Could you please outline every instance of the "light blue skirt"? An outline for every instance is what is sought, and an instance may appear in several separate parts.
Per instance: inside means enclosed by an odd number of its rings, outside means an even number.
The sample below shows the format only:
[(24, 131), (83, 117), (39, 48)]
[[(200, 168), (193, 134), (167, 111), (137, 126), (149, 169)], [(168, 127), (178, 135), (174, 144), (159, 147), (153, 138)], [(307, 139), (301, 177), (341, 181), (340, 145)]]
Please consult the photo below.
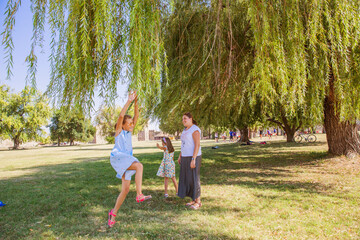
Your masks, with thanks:
[(116, 177), (122, 180), (122, 176), (124, 176), (126, 181), (127, 180), (131, 180), (132, 175), (133, 175), (137, 172), (134, 170), (127, 170), (132, 164), (134, 162), (139, 162), (138, 159), (130, 155), (120, 152), (112, 152), (110, 156), (110, 162), (115, 171), (117, 172)]

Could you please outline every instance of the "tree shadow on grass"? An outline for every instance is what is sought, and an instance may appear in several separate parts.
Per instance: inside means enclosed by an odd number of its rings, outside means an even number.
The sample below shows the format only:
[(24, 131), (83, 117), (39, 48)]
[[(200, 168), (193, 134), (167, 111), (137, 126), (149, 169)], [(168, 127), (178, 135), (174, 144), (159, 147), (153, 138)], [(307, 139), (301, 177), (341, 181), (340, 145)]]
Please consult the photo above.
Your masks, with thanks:
[(275, 149), (286, 147), (297, 148), (310, 147), (308, 146), (317, 147), (326, 144), (325, 142), (321, 142), (309, 143), (305, 142), (305, 143), (286, 142), (282, 141), (272, 141), (265, 144), (255, 143), (251, 145), (242, 145), (238, 143), (234, 143), (234, 145), (240, 148), (255, 148), (270, 149), (274, 148)]
[[(121, 181), (115, 177), (115, 173), (109, 162), (109, 157), (75, 158), (73, 163), (35, 167), (26, 169), (37, 169), (36, 173), (8, 179), (0, 180), (1, 200), (8, 205), (0, 210), (0, 239), (16, 239), (27, 238), (32, 239), (57, 237), (70, 239), (78, 237), (89, 238), (113, 238), (114, 236), (122, 238), (135, 238), (164, 239), (168, 238), (181, 239), (187, 238), (210, 239), (236, 239), (225, 231), (213, 231), (209, 229), (198, 229), (185, 221), (177, 222), (179, 218), (185, 218), (190, 210), (183, 206), (187, 199), (171, 198), (163, 200), (163, 179), (155, 176), (162, 158), (162, 152), (157, 153), (136, 154), (144, 166), (144, 193), (153, 195), (153, 200), (140, 204), (135, 202), (135, 192), (134, 181), (131, 185), (131, 190), (118, 214), (120, 221), (113, 229), (106, 229), (107, 211), (112, 208), (118, 194)], [(294, 166), (300, 164), (311, 164), (324, 157), (324, 153), (302, 153), (282, 152), (275, 155), (258, 153), (256, 149), (244, 152), (229, 145), (216, 152), (211, 149), (204, 149), (201, 176), (202, 185), (235, 185), (258, 189), (274, 189), (279, 191), (321, 193), (322, 186), (314, 183), (281, 181), (281, 177), (288, 177), (293, 174), (290, 170), (279, 168)], [(202, 211), (191, 213), (200, 216), (204, 214), (220, 214), (227, 209), (215, 206), (204, 207)], [(234, 207), (230, 210), (242, 212), (246, 210)], [(207, 197), (203, 201), (218, 201)], [(177, 176), (179, 171), (177, 164)]]
[(279, 144), (277, 149), (273, 144), (274, 151), (261, 151), (257, 148), (249, 148), (245, 150), (239, 150), (235, 151), (231, 146), (225, 146), (219, 151), (215, 152), (211, 149), (204, 152), (204, 156), (202, 166), (202, 182), (206, 184), (237, 185), (244, 186), (248, 188), (269, 189), (274, 189), (279, 191), (302, 192), (323, 194), (330, 186), (318, 183), (311, 183), (303, 181), (293, 180), (295, 181), (280, 180), (284, 178), (289, 179), (297, 173), (294, 169), (300, 166), (316, 166), (319, 161), (329, 157), (326, 152), (303, 152), (283, 151), (275, 151), (284, 147), (283, 144)]

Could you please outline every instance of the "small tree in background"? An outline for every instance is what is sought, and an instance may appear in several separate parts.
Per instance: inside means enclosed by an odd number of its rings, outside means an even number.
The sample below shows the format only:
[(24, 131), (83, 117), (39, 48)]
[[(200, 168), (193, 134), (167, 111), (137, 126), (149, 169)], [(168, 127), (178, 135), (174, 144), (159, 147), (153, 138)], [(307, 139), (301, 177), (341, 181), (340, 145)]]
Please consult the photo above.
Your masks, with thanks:
[(9, 137), (5, 134), (5, 128), (3, 127), (5, 123), (4, 122), (5, 118), (6, 120), (7, 114), (6, 109), (9, 103), (9, 97), (10, 91), (9, 87), (5, 85), (1, 85), (0, 88), (0, 137), (4, 139), (8, 138)]
[(179, 112), (177, 113), (170, 113), (166, 115), (162, 116), (162, 117), (160, 120), (159, 128), (164, 132), (171, 134), (176, 135), (176, 139), (179, 139), (179, 136), (182, 131), (184, 128), (183, 124), (182, 123), (182, 114), (184, 113)]
[(18, 149), (20, 144), (32, 140), (39, 140), (45, 132), (40, 128), (45, 125), (50, 115), (50, 109), (47, 99), (43, 97), (41, 93), (33, 88), (27, 86), (19, 93), (10, 93), (9, 88), (4, 85), (0, 87), (0, 110), (1, 108), (0, 134), (6, 138), (10, 138), (14, 143), (14, 149)]
[(83, 113), (73, 110), (68, 112), (66, 108), (61, 108), (58, 110), (56, 110), (51, 120), (51, 124), (49, 125), (51, 137), (51, 140), (57, 141), (59, 146), (61, 141), (68, 140), (70, 145), (74, 145), (74, 141), (81, 141), (86, 142), (92, 139), (96, 131), (95, 127), (91, 125), (90, 119), (84, 117)]

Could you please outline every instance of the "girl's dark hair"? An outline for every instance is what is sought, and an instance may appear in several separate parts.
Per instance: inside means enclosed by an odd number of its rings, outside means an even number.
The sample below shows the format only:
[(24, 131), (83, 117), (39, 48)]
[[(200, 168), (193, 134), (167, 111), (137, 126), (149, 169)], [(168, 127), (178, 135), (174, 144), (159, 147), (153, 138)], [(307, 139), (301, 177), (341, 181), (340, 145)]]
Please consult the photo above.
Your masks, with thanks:
[(162, 143), (163, 141), (166, 145), (169, 153), (170, 153), (174, 152), (174, 148), (172, 144), (170, 139), (167, 137), (163, 137), (162, 139)]
[(194, 119), (191, 113), (189, 112), (185, 112), (187, 113), (182, 114), (192, 119), (192, 123), (196, 125), (197, 125), (197, 123)]
[[(125, 124), (127, 120), (128, 119), (132, 119), (132, 116), (128, 115), (124, 115), (123, 122), (122, 124)], [(116, 130), (117, 122), (114, 126), (115, 130)]]

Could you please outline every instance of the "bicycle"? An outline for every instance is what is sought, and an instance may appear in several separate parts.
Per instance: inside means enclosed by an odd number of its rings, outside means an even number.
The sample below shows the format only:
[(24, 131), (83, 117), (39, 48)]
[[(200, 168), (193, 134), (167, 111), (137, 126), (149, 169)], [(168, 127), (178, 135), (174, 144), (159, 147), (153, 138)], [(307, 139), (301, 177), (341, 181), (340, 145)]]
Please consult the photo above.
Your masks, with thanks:
[(316, 142), (317, 139), (315, 135), (311, 134), (298, 134), (294, 137), (294, 141), (297, 143), (298, 143), (302, 142), (303, 138), (306, 142), (312, 143)]

